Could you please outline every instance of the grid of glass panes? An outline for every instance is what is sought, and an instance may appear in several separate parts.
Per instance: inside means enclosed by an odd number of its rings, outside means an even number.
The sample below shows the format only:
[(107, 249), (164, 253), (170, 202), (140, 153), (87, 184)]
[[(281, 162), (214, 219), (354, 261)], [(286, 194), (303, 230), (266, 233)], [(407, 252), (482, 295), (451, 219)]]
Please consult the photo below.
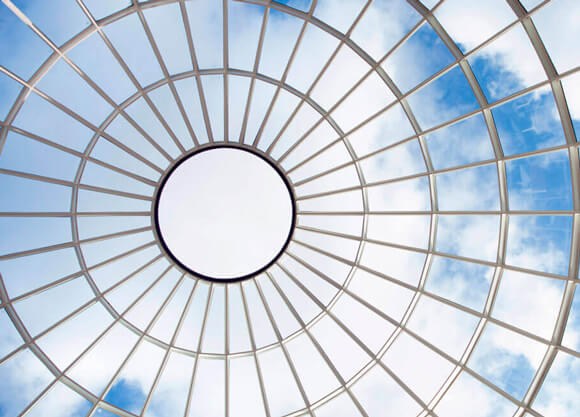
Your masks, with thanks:
[[(572, 0), (424, 0), (377, 0), (197, 1), (3, 0), (0, 6), (0, 274), (0, 409), (3, 415), (52, 416), (285, 416), (499, 416), (576, 415), (580, 407), (577, 385), (580, 374), (580, 295), (577, 289), (580, 236), (580, 170), (577, 134), (580, 124), (579, 2)], [(186, 151), (222, 140), (259, 149), (276, 161), (292, 182), (298, 203), (298, 225), (288, 250), (269, 271), (245, 282), (225, 285), (205, 282), (183, 273), (163, 253), (152, 230), (151, 205), (160, 176)]]

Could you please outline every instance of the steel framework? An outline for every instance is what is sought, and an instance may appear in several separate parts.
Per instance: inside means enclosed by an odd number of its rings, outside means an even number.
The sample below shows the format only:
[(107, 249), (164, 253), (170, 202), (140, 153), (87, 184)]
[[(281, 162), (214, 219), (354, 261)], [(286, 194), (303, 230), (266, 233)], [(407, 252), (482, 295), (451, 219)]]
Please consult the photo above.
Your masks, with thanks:
[[(230, 68), (228, 61), (228, 0), (223, 0), (223, 68), (199, 69), (185, 0), (152, 0), (143, 4), (133, 0), (131, 6), (97, 21), (82, 0), (76, 1), (92, 24), (58, 48), (11, 0), (1, 1), (52, 49), (53, 53), (30, 79), (25, 80), (0, 65), (0, 71), (24, 86), (0, 129), (0, 153), (9, 132), (14, 132), (81, 159), (74, 181), (69, 181), (1, 168), (0, 174), (65, 186), (72, 190), (70, 209), (64, 212), (2, 212), (0, 216), (7, 218), (58, 217), (70, 220), (72, 235), (70, 242), (0, 255), (0, 261), (67, 248), (75, 249), (81, 269), (52, 283), (11, 298), (0, 278), (1, 304), (25, 343), (0, 360), (0, 364), (29, 348), (54, 376), (54, 380), (19, 414), (26, 415), (58, 382), (62, 382), (93, 404), (87, 416), (92, 416), (101, 408), (126, 417), (135, 415), (104, 400), (124, 367), (142, 343), (150, 342), (166, 350), (141, 414), (145, 413), (171, 353), (176, 352), (195, 358), (184, 416), (189, 415), (200, 357), (222, 359), (225, 366), (225, 414), (229, 415), (229, 358), (246, 356), (252, 358), (256, 366), (265, 414), (272, 416), (258, 354), (277, 346), (281, 348), (306, 407), (288, 415), (314, 415), (315, 409), (343, 392), (347, 394), (363, 417), (369, 415), (351, 388), (373, 365), (381, 367), (422, 409), (418, 416), (436, 416), (435, 408), (461, 373), (467, 373), (518, 407), (513, 417), (542, 416), (532, 406), (559, 350), (580, 359), (580, 353), (563, 345), (562, 341), (577, 285), (580, 251), (580, 174), (579, 147), (560, 79), (580, 71), (580, 66), (558, 74), (531, 17), (553, 0), (545, 0), (528, 12), (518, 0), (506, 0), (516, 16), (515, 20), (467, 54), (462, 52), (434, 14), (443, 1), (430, 10), (417, 0), (406, 0), (423, 18), (378, 62), (350, 38), (351, 33), (373, 2), (369, 0), (346, 33), (342, 33), (314, 16), (317, 0), (304, 12), (282, 4), (265, 0), (245, 1), (265, 7), (253, 71)], [(296, 229), (356, 242), (359, 248), (352, 260), (295, 237), (284, 254), (317, 275), (336, 291), (330, 302), (323, 301), (283, 264), (277, 261), (275, 267), (306, 294), (322, 311), (312, 320), (305, 323), (270, 269), (263, 278), (271, 283), (300, 326), (300, 330), (287, 337), (283, 336), (259, 280), (250, 280), (248, 285), (255, 286), (276, 335), (276, 342), (265, 346), (256, 343), (245, 287), (239, 283), (210, 283), (197, 349), (187, 349), (175, 343), (200, 282), (172, 261), (159, 277), (123, 311), (117, 311), (107, 298), (108, 294), (148, 267), (167, 257), (159, 238), (93, 265), (88, 265), (81, 245), (154, 230), (153, 211), (80, 211), (78, 205), (79, 191), (85, 190), (152, 202), (155, 196), (89, 185), (81, 182), (87, 163), (94, 163), (152, 187), (157, 187), (157, 182), (96, 158), (92, 153), (99, 140), (109, 141), (162, 176), (177, 162), (125, 109), (142, 97), (182, 154), (188, 152), (149, 95), (159, 87), (168, 86), (196, 149), (202, 147), (175, 86), (175, 81), (193, 78), (197, 86), (210, 145), (223, 140), (239, 147), (258, 149), (264, 129), (281, 92), (285, 91), (298, 98), (299, 103), (263, 154), (288, 176), (338, 143), (343, 143), (351, 160), (291, 184), (298, 205)], [(546, 73), (546, 80), (492, 103), (488, 101), (467, 59), (517, 25), (522, 25)], [(471, 368), (468, 363), (488, 322), (546, 345), (546, 353), (522, 401), (515, 398)], [(491, 109), (543, 87), (549, 87), (554, 95), (566, 141), (563, 145), (510, 156), (504, 155)], [(506, 162), (556, 151), (567, 151), (571, 170), (573, 211), (515, 211), (509, 209)], [(553, 335), (548, 339), (491, 316), (503, 272), (508, 270), (529, 273), (566, 283)], [(532, 270), (505, 263), (509, 220), (517, 215), (548, 215), (573, 217), (571, 245), (567, 275)], [(408, 91), (403, 93), (380, 65), (425, 23), (429, 24), (453, 55), (454, 62)], [(454, 369), (430, 401), (425, 401), (380, 359), (403, 332), (454, 364)], [(435, 169), (425, 139), (428, 134), (466, 119), (476, 114), (483, 114), (494, 152), (492, 159), (451, 168)], [(421, 127), (407, 98), (458, 66), (462, 70), (478, 102), (478, 109), (428, 129)], [(500, 209), (493, 211), (439, 211), (436, 175), (494, 163), (498, 174)], [(447, 299), (427, 290), (425, 286), (434, 256), (493, 267), (494, 271), (484, 310), (478, 311)], [(436, 249), (439, 215), (499, 215), (500, 221), (496, 260), (488, 261), (449, 254)], [(478, 324), (467, 347), (459, 359), (454, 358), (407, 326), (421, 297), (432, 299), (477, 318)], [(13, 125), (13, 121), (33, 91), (95, 133), (84, 151), (76, 151)], [(86, 280), (95, 296), (39, 334), (32, 336), (13, 306), (17, 302), (79, 277)], [(102, 394), (96, 395), (69, 376), (68, 371), (99, 343), (118, 322), (138, 336), (138, 341), (117, 369)], [(113, 318), (113, 322), (63, 370), (36, 343), (41, 338), (96, 303), (100, 303)], [(62, 60), (101, 96), (114, 109), (99, 126), (95, 125), (36, 87), (58, 60)], [(119, 105), (68, 57), (66, 53), (95, 32), (101, 38), (138, 91)], [(164, 77), (151, 85), (142, 86), (102, 28), (130, 15), (138, 15)], [(144, 10), (178, 2), (187, 39), (193, 71), (177, 74), (169, 72), (144, 14)], [(270, 10), (290, 14), (304, 22), (280, 80), (258, 72)], [(338, 45), (310, 88), (303, 93), (285, 82), (308, 25), (314, 25), (338, 40)], [(331, 108), (325, 109), (312, 98), (311, 94), (343, 44), (371, 66), (368, 72)], [(301, 333), (307, 336), (341, 385), (317, 401), (311, 403), (286, 344)], [(397, 99), (347, 132), (330, 115), (371, 74), (377, 74)], [(310, 331), (322, 317), (330, 317), (371, 359), (351, 379), (345, 380), (327, 353)], [(361, 164), (378, 153), (418, 139), (427, 172), (376, 182), (366, 181)], [(368, 191), (370, 187), (424, 177), (429, 183), (431, 209), (426, 211), (379, 211), (370, 209)], [(400, 104), (414, 131), (413, 135), (365, 155), (357, 155), (348, 136)], [(425, 249), (368, 238), (369, 216), (391, 214), (430, 215), (430, 230)], [(414, 295), (401, 321), (392, 317), (352, 291), (349, 284), (356, 270), (366, 271), (412, 291)], [(343, 295), (348, 295), (397, 328), (378, 351), (371, 348), (333, 312), (332, 308)], [(413, 285), (361, 264), (365, 246), (370, 243), (426, 255), (419, 284)], [(144, 330), (124, 317), (172, 268), (180, 269), (181, 276)], [(149, 216), (152, 226), (83, 239), (79, 235), (79, 219), (88, 216)], [(91, 274), (97, 269), (150, 247), (159, 247), (161, 253), (105, 291), (99, 288)], [(202, 347), (211, 302), (216, 286), (225, 286), (225, 353), (205, 352)], [(150, 331), (187, 278), (195, 281), (169, 344), (152, 336)], [(159, 166), (105, 130), (119, 115), (124, 117), (167, 161), (167, 168)], [(251, 344), (250, 351), (230, 351), (228, 297), (234, 286), (240, 290)], [(229, 80), (233, 76), (249, 78), (250, 84), (240, 136), (234, 138), (228, 130)], [(337, 138), (292, 167), (285, 169), (282, 163), (321, 123), (327, 123), (335, 130)], [(224, 132), (213, 131), (202, 79), (208, 75), (221, 75), (224, 81)], [(300, 194), (295, 188), (352, 165), (357, 172), (358, 185), (320, 193)], [(300, 109), (308, 106), (318, 113), (319, 119), (277, 159), (270, 155)], [(338, 195), (350, 191), (357, 192), (363, 210), (311, 211), (299, 208), (301, 202), (321, 197)], [(300, 217), (314, 216), (360, 216), (363, 220), (359, 235), (335, 232), (301, 224)], [(275, 93), (255, 137), (246, 136), (253, 95), (257, 81), (275, 86)], [(351, 267), (347, 278), (340, 284), (292, 250), (298, 247), (306, 248)]]

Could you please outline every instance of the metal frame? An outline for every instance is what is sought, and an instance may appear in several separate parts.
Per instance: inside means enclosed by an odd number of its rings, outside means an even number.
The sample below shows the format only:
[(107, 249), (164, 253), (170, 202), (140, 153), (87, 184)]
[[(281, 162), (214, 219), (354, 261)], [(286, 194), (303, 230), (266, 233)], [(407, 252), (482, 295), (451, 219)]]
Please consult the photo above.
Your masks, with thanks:
[[(272, 416), (258, 357), (260, 352), (277, 347), (281, 348), (305, 405), (288, 415), (314, 415), (317, 408), (344, 391), (349, 397), (362, 417), (368, 414), (350, 388), (373, 366), (381, 366), (404, 391), (423, 408), (418, 416), (437, 416), (434, 410), (460, 374), (464, 371), (518, 407), (513, 417), (521, 417), (526, 413), (540, 417), (533, 405), (558, 351), (580, 358), (580, 353), (561, 344), (577, 285), (580, 259), (580, 165), (578, 144), (561, 82), (562, 78), (580, 71), (580, 66), (559, 75), (530, 17), (553, 0), (546, 0), (528, 12), (518, 0), (506, 0), (516, 15), (514, 21), (468, 53), (463, 55), (434, 14), (444, 0), (429, 11), (419, 0), (406, 0), (421, 16), (420, 21), (383, 57), (376, 61), (349, 37), (373, 2), (368, 0), (348, 30), (343, 34), (314, 16), (317, 0), (304, 12), (267, 0), (237, 0), (265, 6), (253, 71), (244, 71), (229, 67), (228, 1), (223, 0), (223, 68), (199, 70), (185, 0), (153, 0), (143, 4), (133, 0), (131, 6), (97, 21), (82, 0), (76, 2), (90, 21), (90, 25), (59, 48), (23, 13), (9, 0), (1, 1), (55, 51), (29, 80), (24, 80), (0, 65), (0, 71), (20, 83), (23, 88), (7, 117), (0, 125), (0, 154), (9, 132), (14, 132), (80, 158), (81, 162), (73, 182), (1, 168), (0, 174), (66, 186), (72, 190), (70, 211), (46, 213), (8, 212), (0, 213), (5, 218), (52, 217), (69, 218), (73, 236), (70, 242), (1, 255), (1, 261), (64, 248), (74, 248), (81, 266), (80, 271), (11, 299), (0, 276), (0, 302), (25, 342), (0, 360), (0, 365), (27, 348), (53, 373), (54, 379), (20, 414), (25, 415), (60, 381), (94, 404), (87, 416), (102, 408), (126, 417), (135, 415), (105, 402), (104, 398), (139, 345), (145, 340), (166, 350), (140, 416), (145, 413), (171, 353), (178, 352), (195, 358), (184, 415), (190, 413), (199, 357), (222, 359), (225, 365), (225, 414), (229, 417), (229, 360), (241, 356), (253, 357), (266, 416)], [(199, 283), (198, 276), (168, 255), (158, 231), (153, 240), (94, 265), (88, 266), (81, 245), (155, 230), (154, 210), (139, 212), (79, 212), (77, 204), (80, 189), (152, 202), (156, 201), (164, 178), (188, 155), (219, 146), (228, 146), (247, 150), (265, 159), (284, 178), (293, 202), (352, 191), (359, 193), (363, 211), (306, 211), (295, 208), (291, 233), (279, 256), (252, 277), (210, 283), (198, 344), (194, 350), (175, 345)], [(489, 104), (468, 62), (469, 57), (516, 25), (522, 25), (546, 73), (547, 80)], [(523, 400), (516, 399), (470, 368), (468, 362), (488, 322), (530, 338), (546, 346), (546, 353)], [(550, 86), (555, 99), (566, 140), (564, 145), (508, 157), (504, 156), (491, 109), (544, 86)], [(572, 211), (513, 211), (509, 209), (506, 170), (506, 161), (557, 151), (566, 149), (570, 159), (573, 205)], [(549, 340), (491, 316), (503, 272), (507, 270), (524, 272), (566, 282), (553, 336)], [(567, 276), (541, 272), (506, 264), (505, 259), (510, 216), (529, 215), (564, 215), (573, 217), (572, 236)], [(404, 94), (380, 65), (425, 23), (430, 25), (454, 56), (454, 62)], [(455, 367), (432, 400), (425, 402), (380, 360), (402, 331), (452, 363)], [(484, 116), (494, 152), (494, 159), (442, 170), (434, 170), (425, 141), (425, 135), (480, 113)], [(428, 129), (419, 125), (406, 98), (457, 66), (462, 70), (479, 104), (478, 109)], [(478, 318), (479, 322), (469, 344), (459, 359), (453, 358), (406, 326), (421, 297), (427, 297)], [(425, 289), (434, 255), (493, 267), (495, 271), (483, 311), (477, 311), (443, 298)], [(497, 257), (493, 262), (440, 253), (436, 248), (438, 217), (447, 214), (500, 216)], [(440, 211), (435, 175), (491, 164), (496, 166), (499, 182), (500, 211)], [(31, 91), (37, 94), (94, 132), (93, 137), (82, 153), (11, 125)], [(35, 342), (39, 339), (96, 303), (101, 303), (114, 320), (66, 369), (60, 370)], [(116, 324), (124, 325), (138, 336), (138, 340), (99, 397), (66, 375)], [(14, 303), (74, 279), (85, 279), (94, 293), (93, 298), (39, 334), (31, 335), (14, 308)], [(74, 111), (38, 89), (36, 85), (60, 58), (114, 108), (100, 126), (95, 126)], [(93, 33), (99, 35), (138, 91), (123, 103), (117, 104), (65, 54)], [(134, 13), (138, 16), (164, 77), (150, 86), (142, 86), (101, 28)], [(143, 10), (177, 2), (186, 34), (193, 71), (181, 74), (170, 74), (145, 17)], [(258, 72), (271, 8), (301, 19), (303, 24), (280, 81)], [(331, 109), (324, 109), (309, 96), (342, 46), (348, 47), (371, 66), (369, 70)], [(285, 82), (308, 25), (314, 25), (340, 42), (307, 92), (298, 91)], [(302, 333), (307, 336), (339, 382), (340, 387), (313, 403), (309, 399), (285, 343)], [(347, 132), (343, 131), (331, 113), (371, 74), (377, 74), (397, 99)], [(367, 191), (369, 187), (423, 177), (429, 181), (431, 210), (423, 212), (378, 212), (370, 210)], [(357, 155), (349, 140), (349, 135), (400, 103), (414, 131), (414, 135), (365, 155)], [(368, 217), (376, 215), (405, 214), (429, 215), (431, 220), (427, 249), (423, 249), (370, 239), (368, 235)], [(418, 140), (426, 169), (424, 173), (377, 182), (366, 182), (360, 162), (389, 149), (413, 140)], [(334, 364), (310, 330), (322, 317), (329, 317), (369, 356), (367, 364), (349, 380), (343, 379)], [(394, 319), (351, 291), (348, 284), (357, 270), (365, 271), (413, 291), (414, 295), (401, 321)], [(425, 261), (418, 285), (414, 286), (362, 265), (361, 259), (367, 242), (425, 254)], [(371, 350), (333, 311), (333, 306), (345, 294), (396, 327), (379, 351)], [(144, 330), (125, 319), (125, 314), (159, 282), (172, 267), (179, 269), (182, 275)], [(152, 226), (80, 240), (78, 219), (84, 216), (147, 216), (152, 218)], [(106, 298), (109, 293), (166, 256), (171, 264), (124, 312), (118, 312)], [(156, 245), (163, 252), (102, 292), (91, 276), (91, 271)], [(157, 189), (152, 196), (84, 184), (82, 180), (87, 161)], [(149, 332), (184, 281), (190, 278), (196, 280), (169, 343), (156, 339)], [(203, 352), (202, 345), (214, 291), (217, 285), (224, 285), (225, 303), (224, 313), (225, 353)], [(169, 168), (159, 166), (106, 132), (106, 128), (121, 114), (165, 159)], [(144, 100), (182, 154), (175, 159), (124, 110), (139, 98)], [(249, 351), (232, 353), (229, 342), (230, 314), (228, 308), (229, 287), (239, 285), (251, 346)], [(148, 95), (163, 84), (168, 86), (194, 144), (193, 150), (187, 150)], [(91, 156), (98, 139), (108, 141), (158, 173), (162, 180), (147, 178)], [(191, 77), (196, 81), (209, 145), (201, 145), (174, 84), (178, 80)], [(265, 152), (257, 150), (266, 124), (282, 88), (298, 97), (299, 103)], [(221, 132), (213, 132), (201, 80), (204, 75), (222, 75), (224, 83), (224, 142), (219, 139)], [(276, 341), (266, 346), (257, 346), (243, 285), (254, 285), (276, 335)], [(250, 77), (250, 85), (239, 139), (231, 138), (229, 130), (229, 76)], [(350, 161), (296, 182), (290, 180), (289, 175), (337, 143), (342, 143), (349, 153)], [(290, 168), (284, 169), (281, 163), (322, 123), (329, 123), (338, 135), (337, 139)], [(320, 114), (320, 119), (276, 160), (270, 154), (303, 105), (309, 105)], [(298, 195), (295, 188), (352, 165), (357, 173), (358, 185), (322, 193)], [(300, 225), (300, 217), (311, 215), (346, 215), (363, 217), (360, 234), (351, 235)], [(333, 236), (358, 242), (357, 254), (349, 260), (292, 236), (294, 227), (324, 236)], [(304, 321), (269, 269), (273, 264), (320, 308), (320, 313), (308, 323)], [(255, 138), (245, 137), (255, 86), (258, 81), (273, 84), (276, 90)], [(283, 338), (260, 280), (270, 281), (300, 326), (300, 330)], [(323, 302), (284, 266), (284, 257), (294, 260), (335, 288), (336, 292), (329, 304)], [(302, 247), (347, 265), (351, 270), (343, 283), (339, 284), (296, 253), (294, 247)]]

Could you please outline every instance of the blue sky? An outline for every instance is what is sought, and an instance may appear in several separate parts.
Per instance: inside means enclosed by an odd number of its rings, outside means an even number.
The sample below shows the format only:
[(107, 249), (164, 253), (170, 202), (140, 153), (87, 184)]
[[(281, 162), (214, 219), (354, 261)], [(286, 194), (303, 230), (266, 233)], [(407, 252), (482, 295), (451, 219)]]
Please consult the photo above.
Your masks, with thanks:
[[(238, 141), (246, 118), (246, 144), (261, 134), (260, 150), (281, 138), (272, 155), (280, 158), (298, 138), (303, 141), (283, 166), (289, 170), (307, 154), (326, 147), (339, 134), (315, 108), (302, 102), (292, 89), (280, 90), (266, 79), (255, 81), (251, 99), (249, 74), (211, 74), (191, 78), (193, 65), (178, 3), (144, 10), (143, 16), (163, 60), (160, 64), (137, 13), (104, 26), (103, 32), (128, 66), (124, 69), (98, 32), (66, 51), (67, 57), (103, 91), (104, 98), (65, 61), (57, 59), (17, 111), (0, 152), (0, 271), (9, 298), (32, 336), (41, 334), (40, 345), (64, 369), (54, 341), (57, 333), (63, 338), (62, 358), (76, 358), (92, 341), (97, 341), (93, 356), (80, 356), (79, 365), (65, 371), (116, 407), (140, 414), (166, 351), (146, 339), (112, 381), (136, 336), (121, 324), (101, 335), (111, 315), (100, 306), (85, 310), (82, 306), (94, 297), (72, 247), (24, 257), (13, 253), (72, 241), (72, 184), (84, 153), (89, 156), (81, 178), (77, 211), (144, 212), (131, 216), (80, 217), (77, 223), (80, 240), (128, 230), (128, 236), (82, 243), (81, 250), (95, 284), (113, 306), (137, 327), (170, 344), (173, 335), (156, 325), (153, 315), (167, 301), (158, 322), (175, 324), (187, 303), (191, 304), (176, 342), (179, 347), (196, 352), (206, 305), (209, 325), (203, 332), (202, 359), (176, 352), (168, 356), (145, 416), (183, 413), (193, 372), (197, 372), (191, 394), (200, 416), (221, 415), (224, 392), (225, 300), (237, 324), (229, 336), (241, 357), (230, 362), (237, 409), (252, 405), (263, 414), (256, 363), (262, 363), (266, 379), (279, 372), (279, 385), (269, 391), (273, 416), (305, 407), (300, 388), (312, 403), (338, 386), (336, 373), (322, 361), (318, 378), (306, 364), (319, 356), (311, 337), (326, 347), (332, 365), (349, 378), (348, 357), (367, 362), (366, 344), (377, 350), (393, 331), (385, 315), (399, 320), (423, 269), (429, 224), (417, 214), (370, 221), (370, 238), (403, 246), (395, 249), (377, 242), (366, 246), (361, 259), (367, 278), (357, 274), (348, 287), (369, 304), (342, 295), (326, 317), (287, 345), (299, 375), (297, 383), (277, 339), (277, 330), (286, 338), (319, 313), (318, 304), (333, 301), (356, 259), (360, 225), (347, 216), (298, 221), (319, 230), (295, 235), (315, 249), (293, 244), (289, 250), (298, 258), (318, 267), (319, 275), (287, 257), (273, 274), (231, 289), (182, 282), (175, 268), (165, 275), (166, 261), (147, 264), (160, 250), (146, 246), (124, 260), (99, 264), (155, 240), (151, 231), (129, 232), (149, 226), (153, 187), (171, 161), (197, 142), (228, 139)], [(382, 363), (420, 343), (416, 358), (438, 364), (424, 381), (406, 362), (399, 377), (428, 403), (468, 344), (485, 305), (495, 271), (500, 223), (500, 211), (499, 178), (488, 127), (468, 81), (445, 44), (411, 7), (393, 1), (375, 1), (352, 32), (353, 42), (367, 51), (405, 96), (425, 141), (435, 173), (439, 210), (456, 212), (439, 216), (426, 286), (408, 326), (434, 344), (432, 349), (404, 332), (387, 351)], [(501, 323), (487, 323), (466, 366), (519, 401), (524, 397), (547, 346), (524, 335), (525, 331), (549, 340), (563, 295), (563, 281), (545, 274), (568, 277), (574, 212), (569, 154), (556, 103), (542, 67), (522, 27), (518, 23), (499, 38), (482, 46), (467, 58), (490, 106), (505, 161), (508, 209), (527, 212), (509, 215), (505, 264), (495, 304), (489, 313)], [(288, 73), (287, 83), (305, 93), (336, 50), (336, 57), (311, 93), (346, 133), (368, 181), (387, 182), (369, 189), (371, 210), (428, 211), (432, 209), (422, 150), (413, 129), (385, 85), (363, 59), (309, 23), (290, 69), (285, 68), (304, 21), (271, 9), (260, 61), (254, 60), (265, 7), (229, 1), (229, 65), (241, 71), (257, 70), (274, 81)], [(4, 309), (0, 310), (0, 416), (15, 416), (51, 384), (30, 415), (85, 416), (92, 405), (55, 379), (29, 350), (16, 351), (22, 342)], [(0, 122), (6, 119), (23, 86), (5, 73), (28, 82), (53, 50), (2, 3), (0, 16)], [(335, 190), (360, 184), (348, 149), (337, 144), (289, 175), (307, 182), (296, 190), (299, 197), (330, 192), (330, 197), (300, 200), (300, 210), (356, 211), (363, 204), (360, 192), (334, 196)], [(516, 19), (504, 3), (447, 0), (434, 13), (465, 54)], [(559, 352), (533, 407), (546, 415), (570, 415), (578, 404), (570, 387), (577, 381), (580, 341), (580, 296), (576, 290), (563, 343), (575, 353)], [(574, 128), (580, 132), (580, 106), (576, 93), (579, 77), (572, 47), (553, 42), (565, 29), (548, 25), (566, 3), (572, 16), (580, 16), (580, 7), (571, 0), (554, 0), (532, 16), (558, 71), (573, 71), (562, 82)], [(221, 3), (202, 0), (185, 3), (198, 65), (203, 71), (224, 66)], [(75, 1), (61, 0), (50, 3), (12, 0), (58, 48), (91, 23)], [(491, 417), (514, 405), (463, 373), (436, 409), (440, 415), (465, 415), (466, 403), (460, 392), (473, 392), (474, 403), (495, 403), (497, 407), (480, 407), (478, 416)], [(398, 396), (388, 408), (395, 416), (418, 406), (377, 364), (352, 386), (370, 415), (381, 409), (375, 387)], [(313, 14), (345, 33), (365, 2), (320, 0)], [(129, 5), (130, 1), (84, 1), (97, 20)], [(342, 334), (338, 323), (357, 330), (357, 320), (375, 323), (382, 333)], [(353, 406), (349, 397), (339, 395), (316, 415)], [(154, 86), (143, 98), (136, 92), (164, 78), (164, 70), (180, 79)], [(274, 343), (271, 356), (261, 353), (253, 360), (242, 352)], [(287, 0), (280, 3), (308, 13), (310, 0)], [(8, 212), (65, 213), (58, 216), (7, 217)], [(122, 103), (125, 108), (95, 137), (95, 130)], [(463, 15), (467, 3), (481, 8), (478, 20)], [(384, 55), (416, 25), (416, 29), (392, 54)], [(278, 285), (298, 311), (292, 312), (278, 292)], [(345, 262), (323, 255), (316, 248), (338, 254)], [(62, 328), (51, 326), (75, 310)], [(91, 358), (102, 358), (102, 370), (91, 364)], [(529, 271), (530, 275), (514, 275), (517, 268)], [(114, 415), (100, 408), (94, 416)], [(113, 349), (115, 337), (124, 349)], [(524, 331), (508, 330), (501, 322)], [(132, 306), (136, 296), (146, 301)], [(421, 88), (416, 87), (444, 71)]]

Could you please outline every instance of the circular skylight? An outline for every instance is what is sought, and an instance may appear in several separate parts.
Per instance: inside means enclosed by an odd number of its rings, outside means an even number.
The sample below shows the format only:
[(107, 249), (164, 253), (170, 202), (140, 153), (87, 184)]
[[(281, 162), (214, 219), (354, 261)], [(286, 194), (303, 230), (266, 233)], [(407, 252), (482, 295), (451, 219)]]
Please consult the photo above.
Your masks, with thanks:
[(119, 417), (386, 417), (575, 417), (579, 416), (580, 344), (580, 170), (578, 136), (580, 132), (580, 3), (576, 0), (149, 0), (2, 0), (0, 7), (0, 416)]
[(161, 183), (155, 210), (155, 218), (158, 235), (169, 255), (180, 265), (192, 273), (206, 279), (234, 281), (255, 276), (274, 263), (287, 244), (292, 231), (294, 208), (289, 186), (273, 166), (265, 159), (245, 148), (220, 146), (207, 148), (186, 157), (178, 162), (169, 172)]

